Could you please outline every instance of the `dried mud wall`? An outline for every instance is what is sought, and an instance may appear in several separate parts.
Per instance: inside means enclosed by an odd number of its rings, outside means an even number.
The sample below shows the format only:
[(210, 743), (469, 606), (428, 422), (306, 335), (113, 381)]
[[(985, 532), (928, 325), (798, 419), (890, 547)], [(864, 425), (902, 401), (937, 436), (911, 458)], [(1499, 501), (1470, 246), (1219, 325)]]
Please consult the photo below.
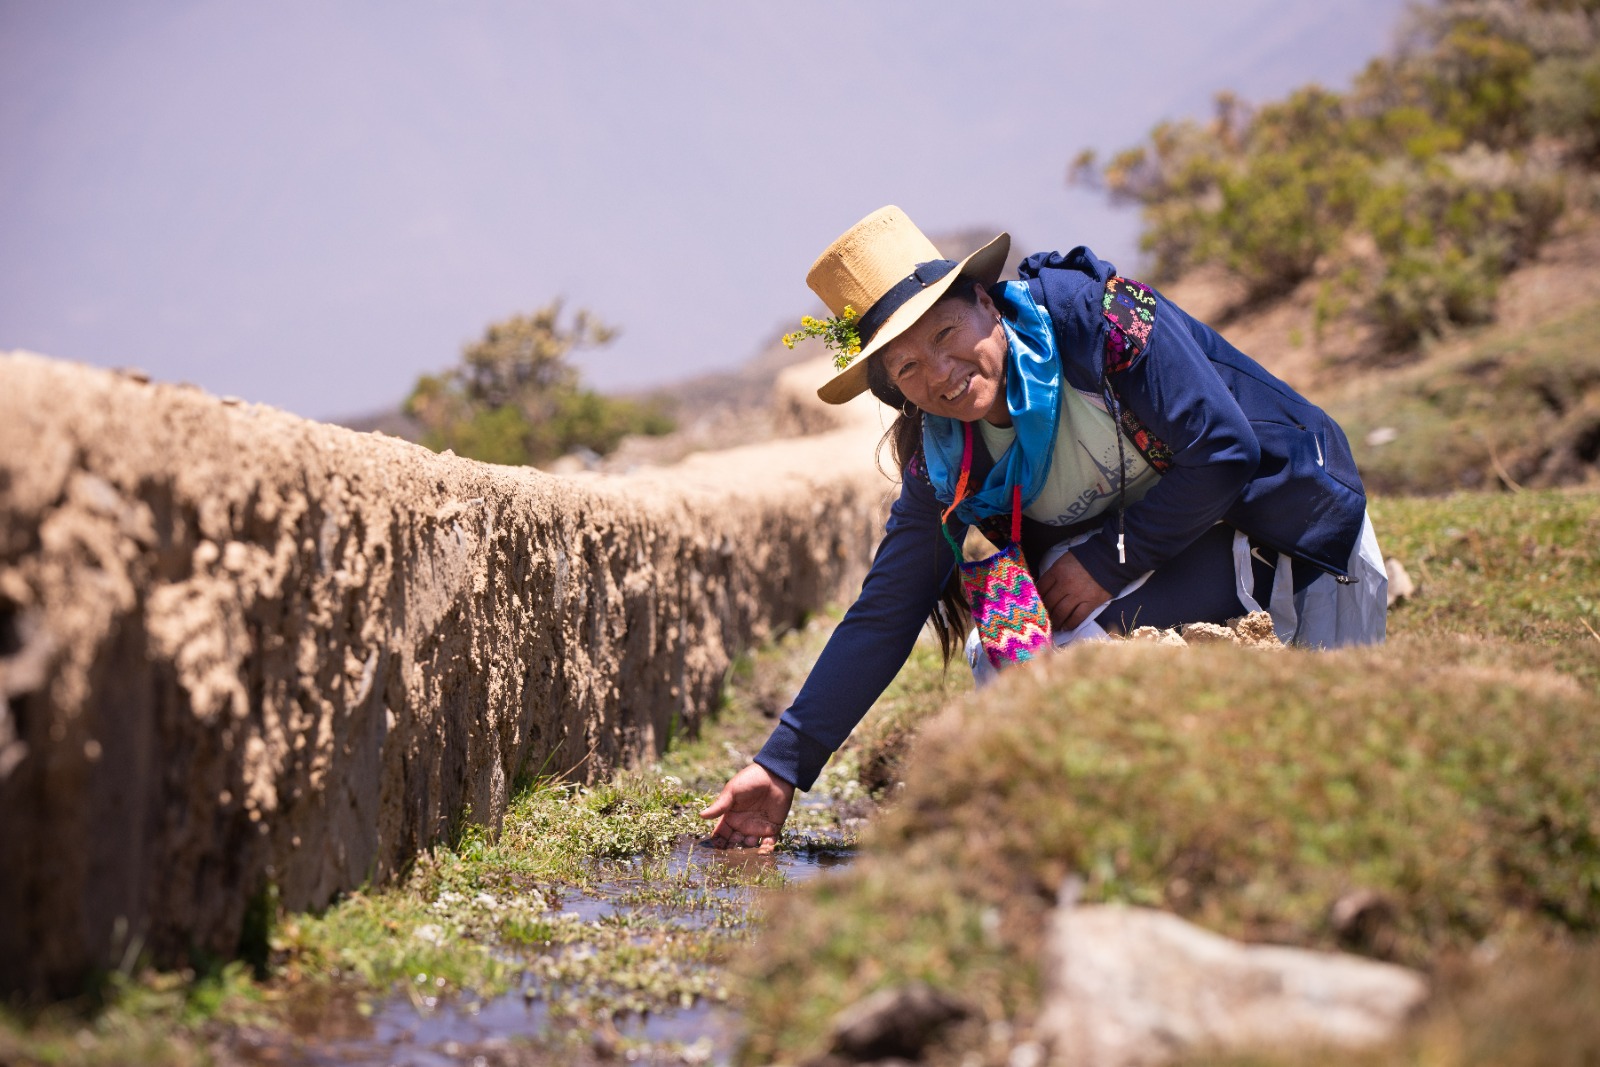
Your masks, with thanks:
[(159, 962), (238, 951), (248, 905), (272, 884), (289, 910), (320, 907), (341, 891), (389, 877), (463, 818), (495, 823), (519, 774), (566, 773), (589, 778), (658, 753), (674, 730), (693, 731), (714, 703), (730, 656), (858, 587), (893, 489), (871, 464), (877, 417), (858, 410), (825, 435), (694, 457), (679, 466), (634, 476), (564, 478), (444, 456), (390, 437), (362, 434), (202, 393), (19, 353), (0, 356), (0, 989), (50, 995), (75, 993), (88, 973), (142, 952)]

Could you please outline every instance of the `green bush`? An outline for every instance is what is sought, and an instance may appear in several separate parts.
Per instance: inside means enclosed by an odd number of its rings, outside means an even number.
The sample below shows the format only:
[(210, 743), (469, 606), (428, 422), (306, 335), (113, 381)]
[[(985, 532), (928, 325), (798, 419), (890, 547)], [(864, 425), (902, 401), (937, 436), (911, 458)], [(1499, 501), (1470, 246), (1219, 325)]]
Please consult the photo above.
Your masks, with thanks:
[(1241, 279), (1253, 297), (1274, 297), (1354, 259), (1362, 268), (1335, 284), (1350, 289), (1343, 302), (1373, 321), (1388, 348), (1404, 348), (1452, 326), (1482, 322), (1491, 315), (1500, 277), (1535, 254), (1566, 206), (1566, 183), (1551, 157), (1549, 138), (1568, 170), (1592, 167), (1600, 155), (1600, 62), (1592, 55), (1600, 20), (1592, 4), (1494, 5), (1470, 0), (1449, 0), (1416, 13), (1410, 47), (1372, 63), (1346, 94), (1309, 86), (1251, 113), (1231, 97), (1221, 97), (1212, 122), (1163, 123), (1144, 144), (1118, 154), (1102, 169), (1088, 152), (1074, 163), (1071, 180), (1104, 185), (1115, 200), (1140, 204), (1144, 215), (1143, 244), (1158, 282), (1200, 267), (1221, 267)]
[(462, 363), (445, 373), (420, 377), (404, 408), (424, 425), (423, 443), (436, 450), (452, 449), (456, 454), (493, 463), (520, 465), (544, 462), (581, 447), (603, 455), (615, 449), (626, 434), (660, 435), (673, 431), (674, 419), (660, 406), (604, 396), (583, 387), (567, 356), (576, 348), (606, 344), (616, 333), (582, 309), (563, 325), (561, 301), (555, 301), (531, 315), (517, 315), (489, 326), (480, 340), (464, 348)]
[(1588, 163), (1600, 162), (1600, 57), (1589, 56), (1581, 58), (1559, 57), (1541, 65), (1530, 78), (1529, 95), (1536, 130), (1547, 135), (1567, 140)]

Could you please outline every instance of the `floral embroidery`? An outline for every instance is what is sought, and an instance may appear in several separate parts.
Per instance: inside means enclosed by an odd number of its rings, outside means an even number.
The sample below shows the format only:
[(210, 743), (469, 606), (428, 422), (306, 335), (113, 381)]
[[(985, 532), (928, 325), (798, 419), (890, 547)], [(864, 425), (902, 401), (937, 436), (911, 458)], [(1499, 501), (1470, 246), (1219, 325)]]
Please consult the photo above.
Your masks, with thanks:
[(1151, 432), (1134, 413), (1123, 404), (1119, 403), (1122, 429), (1127, 437), (1144, 457), (1148, 465), (1163, 475), (1173, 466), (1173, 453), (1169, 446)]
[(1111, 328), (1108, 332), (1105, 354), (1105, 368), (1108, 373), (1120, 372), (1130, 366), (1147, 344), (1155, 322), (1156, 298), (1149, 288), (1138, 282), (1114, 275), (1106, 285), (1103, 301), (1104, 314)]
[[(1144, 350), (1154, 327), (1157, 302), (1154, 293), (1142, 283), (1115, 275), (1106, 284), (1102, 309), (1109, 325), (1104, 355), (1104, 367), (1107, 375), (1128, 369)], [(1119, 398), (1117, 406), (1122, 431), (1144, 457), (1147, 463), (1159, 473), (1165, 473), (1173, 466), (1173, 454), (1170, 448), (1150, 431), (1137, 416)]]

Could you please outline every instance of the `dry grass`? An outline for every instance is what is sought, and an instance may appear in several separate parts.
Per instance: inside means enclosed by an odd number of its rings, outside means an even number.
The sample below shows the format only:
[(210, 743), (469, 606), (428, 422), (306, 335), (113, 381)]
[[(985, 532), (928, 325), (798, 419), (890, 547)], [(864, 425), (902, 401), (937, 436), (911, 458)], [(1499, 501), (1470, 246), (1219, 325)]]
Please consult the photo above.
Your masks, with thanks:
[(1592, 341), (1600, 332), (1600, 301), (1550, 307), (1545, 317), (1521, 330), (1493, 328), (1472, 339), (1459, 339), (1433, 353), (1419, 352), (1416, 361), (1402, 370), (1361, 375), (1323, 398), (1346, 431), (1368, 488), (1378, 492), (1438, 493), (1461, 489), (1593, 484), (1600, 474), (1600, 349)]

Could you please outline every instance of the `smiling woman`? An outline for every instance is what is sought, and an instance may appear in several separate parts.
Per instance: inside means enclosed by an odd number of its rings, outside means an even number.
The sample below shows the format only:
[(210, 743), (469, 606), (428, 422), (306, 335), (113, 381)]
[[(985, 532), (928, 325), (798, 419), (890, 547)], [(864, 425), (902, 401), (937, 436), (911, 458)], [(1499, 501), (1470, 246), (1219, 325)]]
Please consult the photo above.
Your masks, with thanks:
[[(949, 657), (971, 617), (966, 654), (981, 685), (998, 669), (1063, 644), (1151, 626), (1217, 623), (1265, 609), (1280, 641), (1317, 649), (1383, 640), (1387, 578), (1348, 443), (1334, 421), (1207, 326), (1084, 248), (1027, 257), (1011, 282), (999, 277), (1010, 243), (1004, 233), (959, 263), (945, 258), (898, 208), (886, 206), (845, 231), (814, 263), (806, 281), (837, 317), (805, 327), (835, 347), (838, 373), (818, 391), (824, 401), (841, 404), (867, 390), (899, 413), (889, 435), (903, 484), (861, 594), (834, 634), (800, 693), (752, 764), (737, 774), (703, 815), (718, 820), (712, 841), (724, 845), (773, 847), (797, 788), (806, 789), (898, 671), (930, 618)], [(962, 563), (960, 541), (971, 526), (1005, 548), (987, 559)]]
[(899, 406), (907, 402), (928, 413), (965, 422), (985, 421), (1007, 428), (1012, 422), (1004, 394), (1004, 362), (1008, 347), (1001, 317), (991, 298), (974, 282), (957, 283), (927, 314), (887, 345), (882, 354), (868, 361), (869, 389), (876, 369), (881, 369), (881, 380), (902, 397)]

